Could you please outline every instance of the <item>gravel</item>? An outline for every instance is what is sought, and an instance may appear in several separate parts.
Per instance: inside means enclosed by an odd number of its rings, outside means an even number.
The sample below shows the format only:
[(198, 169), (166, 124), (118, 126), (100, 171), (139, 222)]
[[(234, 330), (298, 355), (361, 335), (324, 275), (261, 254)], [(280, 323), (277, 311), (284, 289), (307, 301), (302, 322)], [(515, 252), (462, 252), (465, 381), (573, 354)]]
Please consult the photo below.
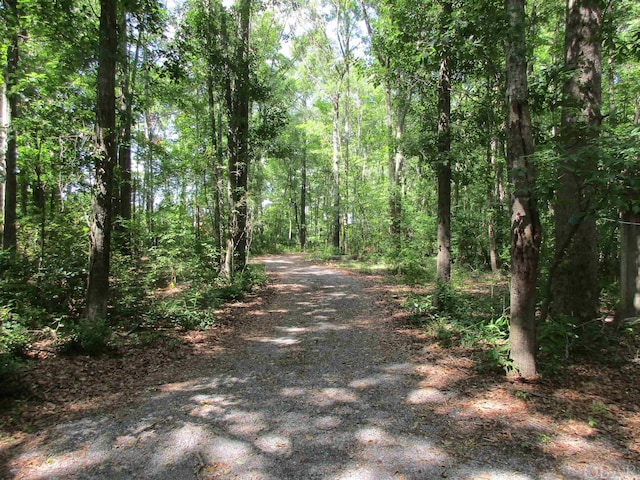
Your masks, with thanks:
[(263, 310), (256, 309), (247, 313), (251, 318), (241, 332), (223, 340), (224, 349), (205, 375), (179, 384), (162, 385), (125, 411), (86, 418), (40, 432), (37, 446), (14, 461), (13, 479), (355, 479), (431, 479), (448, 478), (535, 479), (580, 478), (558, 476), (544, 460), (521, 459), (498, 448), (478, 450), (463, 456), (452, 452), (436, 427), (428, 424), (415, 411), (420, 404), (446, 402), (448, 393), (434, 388), (420, 390), (414, 372), (415, 366), (401, 347), (378, 296), (371, 289), (371, 281), (326, 266), (307, 263), (300, 256), (290, 255), (264, 258), (276, 293)]

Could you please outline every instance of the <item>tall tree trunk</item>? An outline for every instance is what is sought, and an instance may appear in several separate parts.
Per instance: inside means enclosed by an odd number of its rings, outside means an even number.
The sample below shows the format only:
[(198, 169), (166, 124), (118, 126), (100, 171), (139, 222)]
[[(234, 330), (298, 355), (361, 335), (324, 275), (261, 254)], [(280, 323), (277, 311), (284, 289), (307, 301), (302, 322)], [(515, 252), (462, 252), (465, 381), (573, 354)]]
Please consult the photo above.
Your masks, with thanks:
[(617, 316), (621, 319), (640, 316), (640, 214), (629, 212), (621, 212), (621, 222), (620, 273), (620, 304)]
[(216, 67), (216, 61), (215, 36), (217, 32), (214, 23), (217, 8), (222, 8), (218, 3), (214, 8), (213, 3), (207, 0), (204, 5), (208, 20), (205, 41), (208, 54), (207, 77), (207, 87), (211, 152), (210, 154), (211, 162), (213, 190), (213, 228), (214, 244), (216, 252), (215, 261), (216, 265), (219, 269), (222, 263), (223, 239), (221, 216), (221, 184), (223, 156), (222, 151), (222, 131), (221, 110), (218, 105), (214, 71)]
[(144, 205), (145, 222), (147, 227), (147, 233), (150, 237), (153, 232), (153, 215), (154, 207), (155, 187), (153, 179), (154, 136), (154, 130), (152, 114), (147, 109), (144, 113), (144, 135), (145, 143), (147, 147), (145, 152), (144, 161), (144, 173), (143, 177), (144, 186), (142, 198)]
[(7, 133), (7, 145), (5, 155), (5, 181), (4, 202), (3, 247), (6, 250), (17, 248), (16, 228), (17, 214), (17, 134), (15, 125), (19, 115), (19, 95), (16, 89), (18, 84), (18, 78), (20, 31), (20, 23), (17, 0), (4, 0), (7, 10), (10, 27), (9, 41), (4, 79), (9, 110), (10, 121)]
[(306, 211), (307, 191), (307, 159), (306, 136), (303, 144), (301, 174), (300, 199), (300, 212), (299, 239), (300, 249), (304, 251), (306, 243), (307, 231)]
[[(598, 156), (597, 148), (594, 142), (599, 134), (601, 119), (601, 50), (600, 33), (602, 20), (600, 0), (567, 0), (565, 38), (565, 68), (570, 74), (563, 87), (563, 102), (560, 137), (562, 154), (558, 169), (559, 182), (554, 206), (556, 255), (560, 260), (554, 281), (554, 297), (551, 310), (555, 315), (568, 315), (583, 320), (591, 320), (596, 316), (599, 303), (598, 260), (596, 226), (591, 203), (594, 193), (587, 179), (596, 172)], [(559, 254), (565, 245), (564, 255)]]
[[(450, 227), (451, 215), (451, 160), (450, 156), (451, 140), (450, 128), (451, 88), (448, 53), (443, 45), (441, 55), (438, 88), (438, 157), (437, 161), (438, 197), (438, 214), (437, 237), (438, 244), (437, 265), (437, 281), (448, 282), (451, 276), (451, 231)], [(451, 1), (443, 1), (442, 6), (443, 10), (441, 27), (444, 33), (448, 29), (452, 11)]]
[(510, 355), (517, 373), (526, 378), (536, 377), (536, 320), (535, 316), (537, 267), (541, 240), (541, 228), (537, 210), (535, 194), (534, 143), (528, 101), (524, 0), (506, 0), (506, 8), (509, 24), (507, 39), (505, 46), (506, 66), (506, 86), (508, 113), (506, 129), (507, 149), (507, 164), (513, 186), (510, 200), (511, 214), (511, 264), (510, 309), (511, 317), (509, 337)]
[(248, 169), (250, 160), (249, 143), (249, 99), (250, 95), (249, 74), (249, 55), (251, 0), (241, 0), (239, 7), (239, 42), (234, 60), (237, 73), (234, 79), (231, 78), (231, 65), (227, 70), (227, 99), (229, 116), (228, 155), (228, 167), (230, 218), (227, 242), (226, 267), (227, 275), (231, 277), (236, 273), (244, 270), (246, 266), (247, 246), (247, 219), (248, 207), (247, 203)]
[[(342, 235), (342, 250), (346, 255), (349, 251), (348, 225), (349, 221), (349, 179), (350, 157), (350, 137), (351, 133), (350, 120), (350, 62), (349, 37), (347, 34), (346, 47), (343, 53), (345, 61), (345, 80), (344, 133), (344, 146), (343, 150), (344, 170), (344, 199)], [(347, 26), (350, 22), (347, 20)], [(348, 15), (344, 15), (347, 19)]]
[(387, 133), (388, 161), (389, 197), (390, 220), (389, 233), (393, 243), (399, 250), (402, 238), (401, 236), (402, 226), (402, 198), (400, 180), (400, 172), (397, 167), (398, 163), (397, 160), (402, 158), (402, 152), (398, 143), (399, 130), (396, 127), (396, 135), (394, 136), (392, 93), (390, 81), (385, 80), (385, 122)]
[(487, 180), (486, 194), (487, 196), (487, 212), (488, 216), (487, 220), (488, 226), (489, 260), (492, 272), (498, 272), (498, 257), (496, 249), (494, 209), (495, 199), (495, 185), (497, 173), (495, 167), (497, 161), (496, 157), (497, 153), (497, 139), (493, 136), (490, 140), (487, 153), (487, 166), (489, 174)]
[(210, 135), (211, 149), (211, 161), (213, 192), (213, 228), (214, 244), (216, 252), (215, 262), (219, 268), (221, 262), (222, 242), (221, 223), (220, 200), (220, 163), (218, 153), (219, 149), (216, 105), (214, 80), (212, 70), (213, 66), (211, 64), (208, 69), (207, 84), (208, 98)]
[(115, 100), (117, 43), (117, 2), (110, 0), (101, 0), (98, 63), (97, 102), (97, 154), (95, 158), (95, 178), (92, 193), (92, 211), (91, 215), (89, 271), (85, 317), (90, 321), (106, 320), (108, 295), (110, 266), (111, 214), (113, 187), (113, 171), (117, 162), (116, 123), (116, 98)]
[[(118, 199), (118, 215), (122, 221), (126, 222), (132, 219), (132, 151), (131, 147), (132, 139), (133, 113), (133, 102), (138, 64), (142, 43), (143, 30), (140, 25), (133, 62), (129, 67), (127, 50), (128, 46), (126, 39), (126, 13), (123, 13), (121, 45), (120, 49), (123, 60), (121, 103), (121, 133), (118, 156), (118, 161), (120, 178)], [(129, 239), (125, 239), (125, 251), (129, 250)]]
[(6, 96), (6, 80), (3, 75), (3, 80), (0, 86), (0, 178), (2, 179), (0, 183), (0, 240), (3, 236), (4, 217), (5, 203), (5, 190), (6, 168), (7, 132), (9, 125), (9, 117), (8, 100)]
[[(620, 213), (621, 223), (620, 266), (620, 303), (617, 315), (618, 319), (623, 319), (640, 316), (640, 214), (633, 212), (634, 203), (638, 203), (638, 197), (627, 198), (627, 210)], [(635, 108), (634, 123), (640, 127), (640, 101), (636, 101)], [(638, 172), (626, 172), (637, 177)]]
[(340, 184), (340, 176), (339, 153), (340, 146), (339, 133), (339, 91), (337, 90), (332, 99), (333, 105), (332, 138), (332, 162), (333, 184), (333, 210), (332, 233), (332, 243), (335, 253), (339, 253), (340, 248), (341, 230), (341, 224), (340, 205), (341, 201)]

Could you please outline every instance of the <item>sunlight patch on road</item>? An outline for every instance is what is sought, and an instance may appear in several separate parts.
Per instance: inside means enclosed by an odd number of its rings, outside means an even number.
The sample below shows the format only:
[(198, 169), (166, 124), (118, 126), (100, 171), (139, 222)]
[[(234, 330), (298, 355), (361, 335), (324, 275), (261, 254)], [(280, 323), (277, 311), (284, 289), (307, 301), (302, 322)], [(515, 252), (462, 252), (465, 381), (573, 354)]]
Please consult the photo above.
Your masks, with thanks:
[(305, 290), (307, 288), (305, 285), (292, 283), (288, 284), (284, 283), (280, 283), (280, 284), (275, 285), (272, 287), (276, 290), (281, 290), (285, 292), (286, 294), (290, 294), (293, 290), (293, 292), (297, 292)]
[(406, 403), (411, 405), (430, 404), (437, 404), (446, 402), (450, 396), (435, 388), (421, 388), (410, 391), (406, 398)]
[(236, 403), (225, 396), (221, 395), (197, 395), (191, 399), (198, 404), (191, 409), (189, 413), (192, 417), (205, 418), (223, 413), (226, 409), (228, 407)]
[[(355, 479), (364, 478), (397, 478), (440, 478), (443, 466), (449, 459), (449, 455), (434, 443), (424, 437), (412, 435), (393, 435), (380, 427), (367, 427), (359, 430), (354, 434), (361, 447), (357, 454), (353, 457), (356, 465), (337, 478), (351, 478)], [(376, 473), (374, 477), (369, 476), (372, 471)]]
[(216, 388), (219, 383), (217, 379), (211, 381), (210, 383), (206, 384), (202, 382), (202, 379), (195, 379), (190, 381), (175, 383), (165, 384), (158, 387), (159, 390), (164, 393), (183, 392), (191, 392), (200, 391), (212, 388)]
[(269, 435), (265, 435), (256, 439), (254, 443), (257, 448), (264, 452), (272, 454), (283, 455), (287, 455), (291, 453), (292, 447), (290, 439), (279, 435), (271, 434)]
[(358, 397), (348, 389), (342, 388), (324, 388), (317, 390), (312, 390), (310, 393), (310, 399), (315, 405), (324, 407), (333, 405), (337, 403), (352, 403), (358, 401)]
[(300, 342), (300, 340), (292, 337), (250, 337), (246, 340), (262, 343), (271, 343), (280, 346), (287, 346), (294, 345)]
[(335, 480), (379, 480), (381, 477), (381, 473), (380, 468), (376, 468), (368, 465), (364, 466), (356, 464), (345, 471), (335, 478)]
[(374, 387), (381, 385), (387, 384), (394, 383), (399, 381), (399, 377), (395, 375), (387, 374), (377, 374), (371, 376), (354, 380), (349, 383), (349, 387), (361, 390)]
[(234, 462), (238, 463), (247, 461), (248, 458), (252, 457), (255, 451), (251, 444), (241, 441), (220, 436), (218, 437), (212, 437), (205, 446), (206, 450), (207, 458), (211, 464), (215, 461), (223, 461), (231, 463)]
[(257, 433), (266, 429), (268, 425), (261, 412), (251, 412), (243, 410), (234, 410), (225, 415), (224, 418), (225, 422), (232, 424), (228, 427), (228, 431), (236, 435), (252, 435)]
[(294, 335), (309, 332), (309, 328), (303, 327), (282, 327), (278, 326), (274, 328), (276, 329), (292, 335)]
[(361, 443), (366, 445), (375, 444), (391, 444), (391, 439), (388, 435), (383, 429), (375, 427), (367, 427), (369, 428), (360, 429), (355, 435), (356, 439)]
[[(414, 436), (394, 436), (382, 429), (375, 427), (368, 427), (359, 430), (355, 435), (362, 448), (356, 454), (351, 456), (353, 460), (344, 472), (333, 478), (340, 479), (377, 479), (441, 478), (442, 469), (449, 459), (449, 455), (430, 441)], [(465, 478), (463, 477), (451, 476), (450, 478)]]
[(472, 407), (478, 413), (482, 415), (503, 415), (512, 414), (513, 410), (512, 406), (506, 404), (501, 401), (496, 401), (489, 399), (482, 399), (475, 402)]
[(338, 427), (343, 421), (338, 417), (333, 415), (328, 415), (326, 416), (322, 416), (314, 420), (314, 425), (316, 429), (323, 430), (330, 430)]
[(278, 264), (291, 265), (295, 263), (294, 261), (285, 260), (280, 257), (272, 259), (267, 257), (261, 259), (262, 264), (263, 263), (270, 264)]
[(152, 468), (151, 475), (158, 475), (172, 465), (178, 463), (186, 456), (197, 450), (202, 444), (206, 444), (210, 439), (211, 435), (204, 427), (193, 424), (186, 424), (176, 429), (166, 436), (162, 446), (156, 449), (151, 461)]
[(342, 331), (352, 329), (352, 326), (348, 325), (337, 325), (329, 322), (321, 321), (310, 327), (309, 326), (310, 331), (314, 332), (333, 331)]
[(75, 476), (77, 472), (109, 461), (110, 457), (110, 453), (102, 449), (99, 451), (87, 452), (86, 448), (66, 453), (56, 456), (50, 456), (45, 458), (39, 454), (30, 452), (28, 458), (19, 458), (18, 463), (26, 461), (25, 466), (19, 470), (20, 474), (17, 478), (40, 479), (63, 478), (71, 478)]
[[(329, 318), (329, 317), (331, 313), (332, 314), (338, 313), (336, 309), (315, 309), (304, 313), (305, 316), (312, 316), (316, 317)], [(329, 314), (329, 315), (319, 315), (321, 314)]]

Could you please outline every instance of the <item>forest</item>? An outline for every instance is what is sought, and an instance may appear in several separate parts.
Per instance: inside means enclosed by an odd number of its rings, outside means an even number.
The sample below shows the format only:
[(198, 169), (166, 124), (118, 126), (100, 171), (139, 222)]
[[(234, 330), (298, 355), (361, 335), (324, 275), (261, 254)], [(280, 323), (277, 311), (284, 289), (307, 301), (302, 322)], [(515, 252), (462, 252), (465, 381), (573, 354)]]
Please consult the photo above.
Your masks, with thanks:
[[(404, 304), (423, 328), (476, 330), (500, 370), (530, 379), (562, 367), (576, 355), (637, 357), (640, 292), (640, 3), (629, 0), (504, 0), (440, 1), (392, 0), (188, 0), (165, 3), (157, 0), (1, 0), (0, 61), (3, 67), (0, 141), (2, 232), (0, 259), (0, 378), (6, 390), (19, 378), (35, 340), (49, 337), (59, 354), (103, 353), (122, 336), (168, 328), (204, 331), (217, 323), (213, 309), (265, 283), (264, 270), (250, 262), (253, 255), (300, 250), (318, 259), (343, 259), (370, 270), (380, 268), (409, 284), (430, 285), (428, 293), (408, 297)], [(501, 280), (505, 291), (498, 306), (463, 303), (459, 286), (480, 276)]]

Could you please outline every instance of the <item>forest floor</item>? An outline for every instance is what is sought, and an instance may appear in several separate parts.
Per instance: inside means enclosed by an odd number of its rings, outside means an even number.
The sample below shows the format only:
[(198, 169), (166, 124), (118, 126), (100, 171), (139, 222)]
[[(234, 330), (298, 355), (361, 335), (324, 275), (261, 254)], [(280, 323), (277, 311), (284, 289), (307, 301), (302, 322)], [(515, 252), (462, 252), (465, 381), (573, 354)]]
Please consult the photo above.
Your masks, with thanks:
[[(401, 303), (412, 291), (381, 276), (358, 274), (326, 264), (314, 264), (295, 254), (263, 258), (272, 283), (263, 290), (217, 312), (219, 326), (204, 332), (165, 331), (134, 342), (125, 337), (113, 354), (99, 358), (56, 356), (45, 342), (34, 346), (34, 363), (23, 379), (33, 395), (4, 406), (0, 416), (0, 479), (122, 478), (367, 479), (640, 479), (640, 363), (632, 360), (616, 367), (597, 361), (566, 366), (562, 375), (532, 383), (507, 380), (504, 375), (478, 370), (473, 348), (443, 347), (411, 322)], [(483, 285), (469, 285), (480, 293)]]

